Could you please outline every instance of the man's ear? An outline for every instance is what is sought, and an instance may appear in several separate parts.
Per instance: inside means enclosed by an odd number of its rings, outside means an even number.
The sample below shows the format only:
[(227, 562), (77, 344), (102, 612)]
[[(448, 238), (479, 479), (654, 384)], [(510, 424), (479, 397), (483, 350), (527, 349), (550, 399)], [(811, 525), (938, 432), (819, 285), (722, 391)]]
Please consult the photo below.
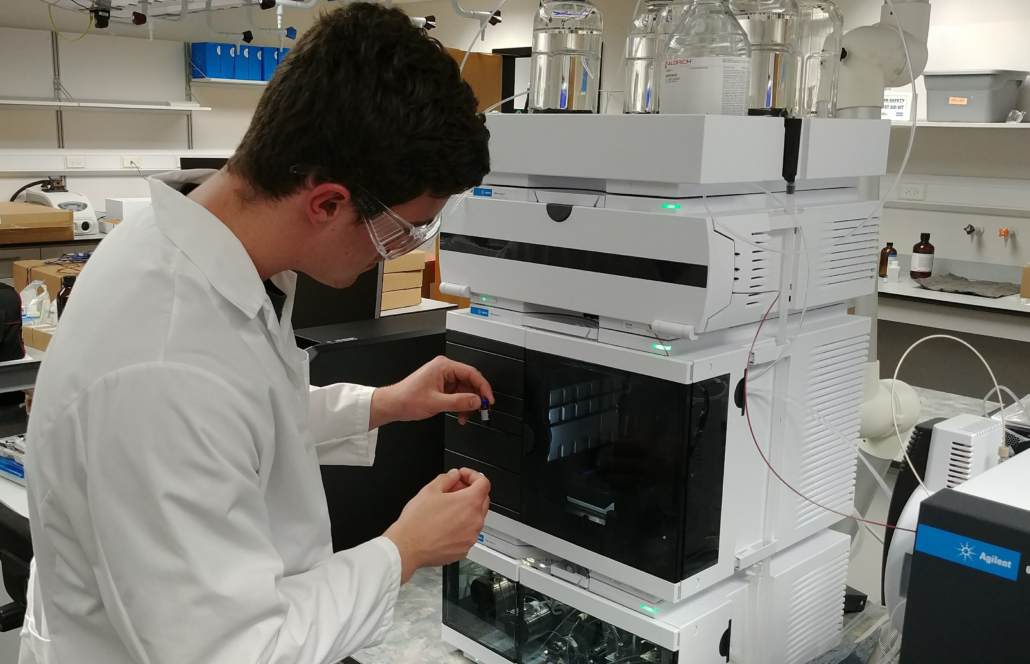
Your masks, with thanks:
[(321, 227), (338, 219), (343, 215), (352, 215), (356, 214), (353, 207), (351, 194), (348, 188), (340, 184), (326, 183), (315, 186), (305, 197), (305, 211), (309, 220), (313, 225)]

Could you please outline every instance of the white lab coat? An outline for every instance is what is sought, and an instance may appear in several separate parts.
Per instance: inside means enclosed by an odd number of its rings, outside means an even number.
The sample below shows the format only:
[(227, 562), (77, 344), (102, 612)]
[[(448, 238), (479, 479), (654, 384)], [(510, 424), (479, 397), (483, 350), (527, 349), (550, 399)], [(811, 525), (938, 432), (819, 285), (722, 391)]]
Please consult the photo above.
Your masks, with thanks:
[(238, 239), (210, 213), (163, 182), (207, 176), (189, 172), (152, 180), (153, 207), (107, 237), (83, 271), (39, 374), (28, 434), (28, 491), (36, 570), (22, 656), (43, 663), (154, 664), (223, 662), (235, 664), (329, 664), (382, 639), (391, 624), (402, 567), (396, 547), (385, 537), (333, 555), (329, 517), (318, 464), (371, 465), (377, 436), (368, 430), (372, 388), (344, 385), (309, 389), (307, 355), (296, 346), (290, 321), (296, 276), (289, 272), (273, 278), (288, 297), (280, 324), (256, 270)]

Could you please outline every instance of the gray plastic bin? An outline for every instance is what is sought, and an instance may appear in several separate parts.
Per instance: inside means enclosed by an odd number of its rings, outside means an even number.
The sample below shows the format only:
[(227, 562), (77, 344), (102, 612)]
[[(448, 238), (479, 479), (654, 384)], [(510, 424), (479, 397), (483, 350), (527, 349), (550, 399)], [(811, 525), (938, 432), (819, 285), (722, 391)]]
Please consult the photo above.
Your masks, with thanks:
[(931, 72), (923, 73), (927, 92), (927, 120), (934, 122), (1000, 123), (1005, 121), (1012, 110), (1016, 109), (1020, 89), (1030, 73), (1026, 71), (998, 70)]

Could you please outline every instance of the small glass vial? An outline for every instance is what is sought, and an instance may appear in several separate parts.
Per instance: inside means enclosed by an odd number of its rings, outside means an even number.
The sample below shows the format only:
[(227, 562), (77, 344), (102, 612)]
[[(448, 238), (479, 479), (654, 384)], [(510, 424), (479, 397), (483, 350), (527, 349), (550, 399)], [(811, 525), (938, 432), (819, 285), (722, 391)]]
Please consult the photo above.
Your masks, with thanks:
[(670, 4), (670, 0), (649, 0), (644, 2), (641, 10), (631, 23), (626, 42), (625, 65), (626, 74), (624, 112), (628, 114), (653, 113), (657, 107), (654, 82), (655, 49), (659, 18), (664, 9)]
[(929, 278), (932, 274), (935, 248), (930, 242), (930, 233), (922, 233), (920, 242), (913, 247), (913, 253), (911, 262), (910, 273), (911, 278), (916, 279)]
[(669, 32), (660, 36), (656, 65), (656, 76), (659, 80), (659, 112), (666, 114), (702, 114), (742, 116), (748, 114), (751, 60), (751, 47), (746, 34), (730, 9), (727, 0), (697, 0)]
[(543, 2), (536, 14), (534, 22), (529, 99), (530, 112), (560, 113), (564, 112), (597, 113), (598, 106), (603, 20), (601, 13), (589, 0), (548, 0)]
[(887, 242), (885, 248), (881, 251), (880, 258), (878, 275), (882, 278), (887, 276), (887, 270), (888, 262), (891, 257), (897, 257), (897, 251), (893, 247), (893, 242)]

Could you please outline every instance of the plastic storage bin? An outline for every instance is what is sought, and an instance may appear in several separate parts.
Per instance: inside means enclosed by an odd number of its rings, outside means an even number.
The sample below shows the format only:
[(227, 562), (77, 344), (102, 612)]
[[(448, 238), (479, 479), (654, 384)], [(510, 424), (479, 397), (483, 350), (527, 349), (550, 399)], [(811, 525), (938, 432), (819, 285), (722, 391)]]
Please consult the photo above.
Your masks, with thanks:
[(240, 80), (260, 80), (255, 77), (259, 69), (252, 64), (256, 61), (255, 51), (259, 47), (252, 47), (248, 45), (237, 45), (235, 49), (236, 53), (235, 62), (234, 74), (233, 78)]
[(271, 80), (273, 74), (279, 63), (280, 49), (273, 47), (262, 47), (262, 62), (261, 67), (262, 73), (261, 80), (266, 81)]
[(233, 44), (221, 44), (221, 77), (224, 79), (231, 79), (235, 78), (235, 63), (237, 46)]
[(984, 71), (925, 72), (924, 77), (927, 93), (927, 121), (937, 122), (1002, 123), (1016, 107), (1021, 88), (1030, 72), (1007, 70), (982, 70)]
[[(191, 44), (192, 77), (196, 79), (207, 78), (220, 78), (224, 76), (222, 69), (222, 51), (229, 49), (228, 45), (209, 42)], [(228, 78), (232, 76), (232, 70), (230, 69)]]

